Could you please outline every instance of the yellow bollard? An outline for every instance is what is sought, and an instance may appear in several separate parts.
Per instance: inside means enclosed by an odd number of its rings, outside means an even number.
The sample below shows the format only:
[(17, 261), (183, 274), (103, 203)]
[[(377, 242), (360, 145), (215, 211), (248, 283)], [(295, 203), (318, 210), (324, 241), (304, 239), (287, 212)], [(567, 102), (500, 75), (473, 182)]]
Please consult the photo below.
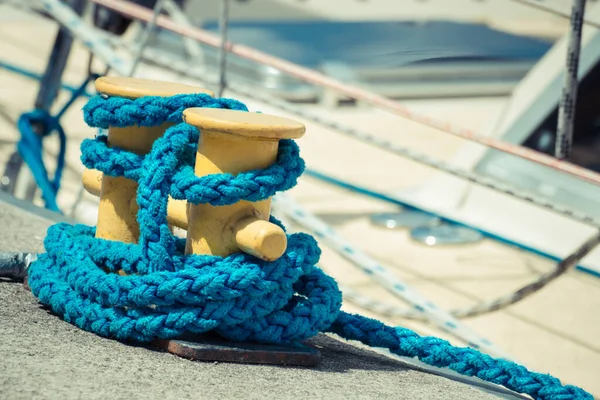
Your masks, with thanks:
[[(262, 169), (271, 165), (276, 159), (280, 139), (295, 139), (303, 136), (306, 128), (301, 123), (284, 118), (270, 115), (231, 110), (219, 109), (190, 108), (184, 111), (184, 121), (200, 129), (201, 133), (196, 156), (195, 174), (199, 177), (216, 173), (238, 173), (255, 169)], [(235, 204), (226, 206), (198, 205), (188, 204), (188, 232), (186, 246), (186, 253), (226, 256), (241, 250), (267, 261), (274, 261), (286, 252), (287, 238), (282, 229), (268, 221), (271, 209), (271, 198), (258, 202), (241, 201)]]
[(84, 168), (82, 175), (82, 183), (85, 190), (93, 196), (100, 197), (102, 187), (103, 173), (97, 170)]
[[(89, 172), (83, 179), (91, 188), (94, 179), (101, 184), (96, 237), (105, 239), (130, 243), (138, 243), (140, 232), (136, 218), (138, 209), (136, 199), (137, 183), (123, 177), (91, 177)], [(146, 96), (171, 96), (179, 94), (205, 93), (213, 96), (212, 92), (202, 88), (188, 85), (136, 78), (122, 77), (101, 77), (95, 81), (96, 90), (100, 93), (110, 96), (116, 96), (134, 99)], [(152, 145), (156, 139), (163, 135), (165, 130), (173, 124), (167, 123), (157, 127), (143, 127), (135, 126), (123, 128), (110, 127), (108, 131), (108, 147), (116, 147), (133, 152), (139, 155), (146, 155), (151, 149)], [(177, 214), (182, 215), (185, 203), (174, 206), (182, 210)]]
[[(167, 213), (167, 220), (169, 224), (177, 227), (186, 230), (188, 226), (187, 221), (187, 209), (185, 200), (177, 200), (169, 198)], [(82, 183), (85, 190), (93, 196), (100, 197), (101, 194), (103, 175), (99, 170), (84, 169), (82, 176)], [(135, 202), (136, 198), (132, 198), (130, 201)]]

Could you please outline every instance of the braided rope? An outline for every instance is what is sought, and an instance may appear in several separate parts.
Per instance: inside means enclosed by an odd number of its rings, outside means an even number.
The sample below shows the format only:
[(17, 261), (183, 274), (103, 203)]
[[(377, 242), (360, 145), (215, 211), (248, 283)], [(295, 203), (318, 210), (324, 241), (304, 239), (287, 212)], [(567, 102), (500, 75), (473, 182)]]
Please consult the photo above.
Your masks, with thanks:
[[(184, 254), (184, 241), (170, 234), (166, 218), (167, 198), (174, 193), (184, 197), (191, 192), (185, 188), (193, 187), (198, 200), (214, 199), (214, 192), (225, 198), (223, 204), (230, 204), (237, 198), (260, 197), (295, 183), (303, 167), (292, 141), (282, 144), (277, 168), (269, 175), (262, 171), (248, 171), (243, 179), (224, 174), (212, 177), (220, 183), (209, 187), (210, 180), (181, 183), (190, 178), (182, 172), (193, 163), (189, 156), (200, 134), (195, 128), (182, 122), (182, 113), (185, 108), (202, 106), (247, 110), (238, 102), (199, 95), (184, 95), (167, 98), (150, 97), (134, 100), (95, 97), (84, 108), (85, 122), (94, 127), (143, 125), (157, 126), (167, 122), (175, 123), (154, 144), (150, 153), (142, 158), (135, 158), (125, 152), (86, 143), (82, 147), (84, 163), (104, 168), (116, 176), (125, 176), (129, 167), (136, 171), (129, 176), (139, 183), (137, 198), (139, 209), (137, 217), (141, 231), (139, 244), (120, 243), (94, 238), (95, 228), (81, 225), (56, 224), (49, 229), (44, 244), (46, 251), (30, 267), (28, 280), (32, 293), (67, 321), (102, 336), (146, 342), (156, 338), (174, 338), (185, 332), (197, 333), (214, 331), (230, 340), (270, 343), (290, 343), (304, 340), (322, 332), (332, 332), (350, 340), (358, 340), (369, 346), (386, 348), (400, 356), (415, 357), (432, 366), (449, 368), (462, 374), (478, 377), (539, 399), (592, 399), (591, 395), (579, 388), (561, 383), (551, 376), (532, 372), (512, 362), (487, 356), (473, 349), (454, 347), (440, 338), (424, 337), (401, 327), (389, 327), (378, 321), (340, 311), (342, 297), (335, 280), (316, 267), (321, 252), (313, 237), (302, 233), (288, 235), (288, 248), (281, 258), (273, 262), (266, 262), (242, 253), (224, 257)], [(289, 166), (293, 172), (276, 179)], [(127, 276), (111, 273), (122, 269)]]
[(444, 340), (436, 337), (422, 337), (410, 330), (400, 327), (393, 327), (387, 326), (379, 321), (361, 316), (341, 312), (329, 330), (349, 340), (357, 340), (370, 346), (389, 349), (393, 353), (401, 356), (415, 357), (427, 364), (451, 369), (467, 376), (474, 376), (489, 382), (501, 385), (513, 391), (529, 394), (535, 399), (594, 399), (591, 395), (579, 388), (571, 386), (560, 387), (560, 380), (549, 375), (529, 372), (526, 368), (515, 363), (499, 359), (495, 359), (470, 348), (454, 347)]
[[(482, 301), (472, 306), (460, 309), (452, 310), (449, 313), (456, 318), (470, 318), (501, 310), (509, 306), (517, 303), (536, 293), (561, 276), (576, 266), (587, 255), (600, 244), (600, 232), (596, 232), (574, 251), (562, 260), (556, 264), (554, 268), (550, 271), (541, 275), (536, 279), (507, 294), (503, 295), (491, 300)], [(365, 309), (376, 313), (383, 316), (398, 317), (422, 321), (428, 321), (423, 315), (410, 309), (403, 309), (395, 306), (382, 303), (373, 299), (362, 295), (350, 288), (343, 288), (344, 298), (354, 303)]]

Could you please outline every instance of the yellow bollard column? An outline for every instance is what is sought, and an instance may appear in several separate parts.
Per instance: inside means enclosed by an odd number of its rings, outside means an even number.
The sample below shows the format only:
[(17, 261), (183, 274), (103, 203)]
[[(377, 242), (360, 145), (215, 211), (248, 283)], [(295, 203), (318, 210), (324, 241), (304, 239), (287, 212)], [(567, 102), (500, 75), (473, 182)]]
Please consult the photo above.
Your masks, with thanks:
[[(303, 136), (306, 128), (298, 122), (276, 116), (223, 109), (192, 108), (184, 111), (184, 121), (201, 130), (196, 157), (195, 174), (200, 177), (211, 174), (226, 173), (236, 174), (255, 169), (265, 169), (276, 160), (280, 139), (296, 139)], [(186, 253), (225, 256), (242, 251), (267, 261), (274, 261), (286, 253), (287, 237), (282, 229), (268, 221), (271, 209), (271, 198), (256, 202), (241, 201), (228, 206), (196, 205), (187, 202), (187, 219), (188, 223), (186, 247)], [(154, 341), (155, 345), (173, 354), (195, 360), (288, 365), (316, 366), (320, 360), (320, 351), (310, 347), (291, 347), (263, 345), (259, 346), (225, 342), (209, 335), (185, 335), (178, 339)]]
[[(276, 159), (280, 139), (296, 139), (302, 137), (305, 131), (304, 125), (298, 122), (277, 116), (232, 110), (195, 108), (184, 110), (184, 119), (187, 123), (197, 127), (201, 132), (196, 159), (195, 172), (198, 177), (216, 173), (230, 173), (234, 174), (255, 169), (262, 169), (271, 165)], [(227, 256), (240, 250), (267, 261), (275, 260), (283, 255), (287, 246), (287, 238), (282, 229), (268, 221), (271, 207), (271, 199), (258, 202), (241, 201), (230, 206), (214, 206), (207, 204), (194, 205), (188, 203), (188, 231), (186, 247), (187, 253)]]
[[(137, 183), (123, 177), (98, 176), (88, 173), (83, 178), (89, 188), (101, 182), (100, 199), (96, 232), (96, 238), (132, 243), (138, 243), (140, 233), (139, 226), (136, 219), (138, 208), (136, 200)], [(206, 93), (212, 96), (212, 92), (202, 88), (189, 85), (136, 78), (122, 77), (101, 77), (95, 81), (96, 89), (99, 93), (110, 96), (124, 97), (134, 99), (146, 96), (172, 96), (178, 94)], [(154, 141), (164, 134), (165, 130), (173, 124), (167, 123), (157, 127), (145, 127), (135, 126), (123, 128), (110, 127), (108, 131), (108, 147), (116, 147), (133, 152), (139, 155), (145, 155), (150, 151)]]
[[(187, 202), (184, 200), (177, 200), (169, 198), (167, 213), (167, 220), (169, 224), (185, 230), (187, 230)], [(84, 169), (82, 176), (82, 183), (85, 190), (93, 196), (100, 197), (102, 189), (103, 173), (97, 170)], [(132, 197), (131, 201), (136, 201), (136, 199)]]

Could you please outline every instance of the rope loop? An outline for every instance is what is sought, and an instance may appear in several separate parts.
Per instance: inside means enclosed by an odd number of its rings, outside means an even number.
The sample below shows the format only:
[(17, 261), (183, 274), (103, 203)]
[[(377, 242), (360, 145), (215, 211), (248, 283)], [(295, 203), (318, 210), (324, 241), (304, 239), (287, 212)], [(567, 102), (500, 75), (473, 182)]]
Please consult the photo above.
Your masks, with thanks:
[[(304, 172), (305, 163), (299, 156), (299, 149), (297, 144), (292, 140), (285, 139), (280, 141), (278, 153), (275, 163), (265, 169), (248, 171), (236, 175), (228, 174), (211, 174), (200, 178), (195, 175), (191, 155), (195, 154), (197, 143), (194, 139), (197, 133), (196, 129), (190, 129), (188, 133), (190, 137), (189, 149), (184, 152), (173, 179), (173, 183), (170, 189), (170, 194), (174, 199), (185, 200), (193, 204), (207, 203), (215, 206), (235, 204), (241, 200), (254, 201), (261, 201), (273, 196), (276, 192), (289, 190), (297, 184), (298, 177)], [(85, 139), (81, 146), (82, 151), (81, 162), (88, 168), (98, 170), (109, 176), (121, 176), (139, 182), (141, 176), (142, 164), (145, 157), (116, 148), (109, 150), (107, 143), (107, 137), (98, 135), (95, 139)]]
[[(60, 184), (65, 163), (66, 147), (66, 135), (60, 123), (59, 118), (52, 116), (48, 111), (41, 109), (37, 109), (20, 115), (17, 124), (21, 137), (17, 145), (17, 150), (30, 169), (36, 183), (41, 190), (42, 197), (45, 203), (46, 208), (59, 213), (60, 211), (56, 198), (60, 188)], [(43, 158), (43, 139), (54, 132), (58, 133), (59, 145), (59, 152), (57, 156), (57, 163), (53, 178), (51, 180)]]

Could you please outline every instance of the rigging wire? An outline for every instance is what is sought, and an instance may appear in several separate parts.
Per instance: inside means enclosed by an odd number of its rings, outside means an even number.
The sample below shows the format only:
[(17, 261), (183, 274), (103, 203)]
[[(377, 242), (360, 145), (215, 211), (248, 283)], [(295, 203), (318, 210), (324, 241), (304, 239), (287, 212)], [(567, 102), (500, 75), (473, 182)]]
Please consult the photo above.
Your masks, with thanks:
[(563, 89), (558, 112), (558, 118), (555, 148), (555, 158), (565, 160), (570, 158), (575, 122), (576, 105), (578, 85), (578, 75), (583, 21), (585, 8), (585, 0), (573, 0), (569, 34), (564, 83)]
[(221, 43), (219, 49), (219, 82), (218, 97), (222, 97), (224, 91), (227, 85), (226, 78), (226, 72), (227, 48), (226, 50), (229, 22), (230, 0), (221, 0), (221, 12), (219, 20), (219, 26), (221, 37)]
[[(556, 16), (562, 17), (567, 19), (571, 19), (571, 15), (551, 6), (548, 5), (540, 1), (524, 0), (510, 0), (510, 1), (543, 11), (547, 12)], [(587, 18), (583, 18), (583, 23), (590, 26), (600, 29), (600, 22)]]
[(146, 28), (142, 31), (142, 35), (139, 46), (138, 50), (135, 54), (134, 58), (129, 75), (130, 77), (133, 76), (138, 65), (143, 56), (143, 53), (149, 42), (151, 36), (154, 30), (159, 15), (163, 9), (164, 0), (157, 0), (157, 1), (153, 10), (152, 18), (147, 24)]

